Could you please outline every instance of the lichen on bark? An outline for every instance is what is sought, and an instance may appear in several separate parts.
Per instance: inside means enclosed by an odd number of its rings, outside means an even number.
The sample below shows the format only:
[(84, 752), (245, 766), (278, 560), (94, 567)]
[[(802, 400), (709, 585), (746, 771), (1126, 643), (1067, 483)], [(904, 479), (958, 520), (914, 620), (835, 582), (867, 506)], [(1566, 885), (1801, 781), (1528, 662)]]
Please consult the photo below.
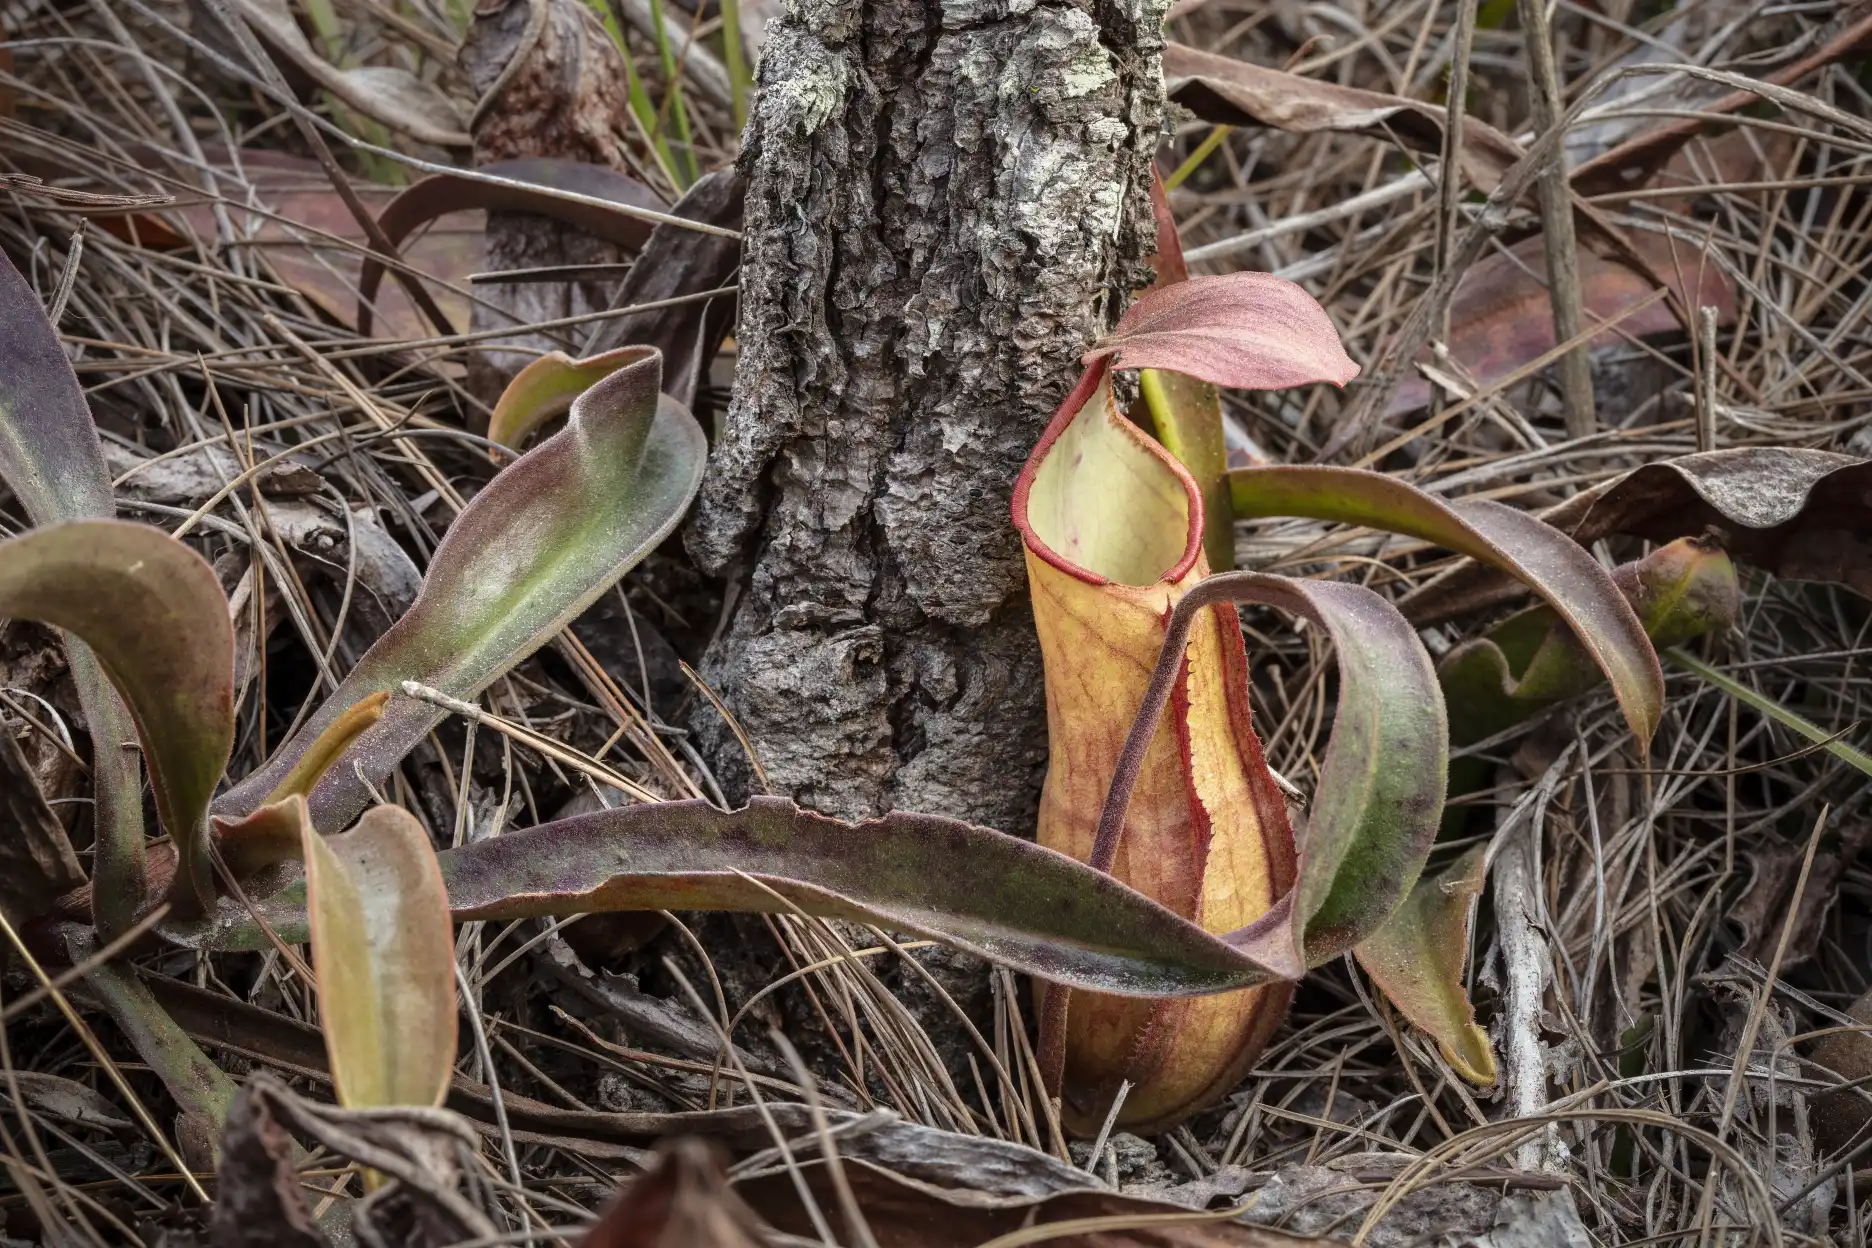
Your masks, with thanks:
[[(735, 583), (734, 613), (708, 654), (705, 672), (751, 738), (774, 788), (842, 817), (912, 807), (1028, 833), (1045, 760), (1044, 693), (1009, 498), (1020, 464), (1078, 371), (1078, 355), (1147, 279), (1151, 232), (1147, 174), (1162, 123), (1160, 3), (1075, 5), (1016, 0), (795, 0), (770, 31), (741, 163), (748, 185), (735, 395), (686, 541), (697, 563)], [(732, 774), (740, 751), (718, 721), (702, 725), (713, 756)]]

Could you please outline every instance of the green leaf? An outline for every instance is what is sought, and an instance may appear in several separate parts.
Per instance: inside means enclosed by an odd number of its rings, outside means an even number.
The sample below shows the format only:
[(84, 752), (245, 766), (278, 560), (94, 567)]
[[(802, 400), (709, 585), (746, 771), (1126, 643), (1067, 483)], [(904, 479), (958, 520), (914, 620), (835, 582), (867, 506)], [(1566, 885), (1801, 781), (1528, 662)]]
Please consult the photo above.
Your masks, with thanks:
[(269, 803), (279, 803), (292, 796), (304, 797), (361, 735), (380, 720), (389, 699), (389, 692), (379, 692), (366, 697), (350, 706), (330, 723), (296, 759), (290, 771), (265, 800)]
[[(0, 476), (37, 527), (64, 521), (114, 518), (115, 512), (111, 482), (95, 426), (76, 377), (39, 300), (8, 259), (0, 258), (0, 366)], [(93, 746), (92, 766), (96, 837), (94, 852), (94, 922), (107, 941), (128, 929), (148, 884), (144, 858), (140, 765), (136, 755), (124, 746), (134, 738), (133, 721), (86, 644), (67, 638), (71, 672)]]
[[(1566, 699), (1591, 691), (1603, 678), (1585, 648), (1551, 608), (1541, 605), (1516, 614), (1482, 637), (1455, 647), (1437, 666), (1450, 712), (1452, 739), (1459, 746), (1486, 739)], [(1666, 647), (1734, 624), (1740, 609), (1740, 594), (1733, 563), (1721, 547), (1706, 539), (1684, 538), (1614, 570), (1611, 577), (1638, 616), (1653, 644)]]
[(1496, 1065), (1488, 1035), (1478, 1026), (1463, 983), (1475, 906), (1485, 881), (1488, 862), (1486, 845), (1474, 848), (1436, 876), (1420, 880), (1405, 902), (1378, 931), (1354, 948), (1357, 959), (1395, 1007), (1412, 1024), (1435, 1040), (1453, 1069), (1464, 1078), (1482, 1087), (1496, 1081)]
[(86, 973), (85, 988), (96, 997), (141, 1060), (162, 1081), (179, 1110), (208, 1125), (217, 1133), (238, 1090), (236, 1084), (202, 1049), (157, 1000), (135, 965), (120, 960), (99, 964)]
[[(806, 913), (873, 923), (925, 935), (1024, 971), (1078, 987), (1137, 996), (1199, 995), (1259, 984), (1274, 977), (1267, 967), (1100, 872), (1028, 841), (940, 816), (900, 813), (854, 825), (810, 812), (778, 798), (756, 798), (742, 811), (722, 812), (701, 801), (641, 805), (580, 816), (474, 843), (438, 855), (456, 921), (632, 910), (683, 909)], [(266, 937), (245, 910), (229, 901), (207, 920), (167, 924), (163, 934), (180, 945), (201, 949), (261, 949)], [(249, 890), (261, 915), (288, 942), (305, 938), (304, 891), (290, 871), (267, 892), (258, 878)]]
[(111, 518), (115, 513), (111, 485), (98, 436), (77, 378), (39, 301), (9, 259), (0, 259), (0, 321), (7, 329), (0, 341), (0, 475), (37, 527), (69, 520)]
[(1233, 571), (1207, 578), (1176, 603), (1153, 678), (1124, 747), (1104, 810), (1091, 861), (1102, 866), (1114, 856), (1141, 760), (1162, 718), (1199, 611), (1221, 602), (1249, 602), (1275, 606), (1324, 627), (1334, 643), (1339, 669), (1339, 700), (1301, 850), (1295, 887), (1263, 920), (1223, 938), (1276, 966), (1317, 966), (1348, 951), (1382, 924), (1415, 882), (1434, 840), (1443, 805), (1449, 749), (1444, 707), (1431, 661), (1416, 633), (1390, 603), (1362, 586)]
[[(173, 895), (179, 904), (205, 906), (213, 900), (214, 890), (207, 854), (206, 809), (230, 754), (233, 732), (233, 636), (225, 598), (212, 570), (196, 554), (157, 529), (113, 520), (64, 522), (0, 543), (0, 617), (34, 619), (66, 630), (85, 640), (128, 706), (150, 770), (159, 815), (181, 858)], [(132, 909), (143, 900), (140, 892), (122, 901)]]
[[(468, 699), (546, 642), (674, 529), (699, 485), (707, 450), (702, 432), (685, 408), (659, 393), (660, 356), (651, 352), (591, 387), (574, 402), (565, 428), (501, 471), (456, 518), (432, 558), (421, 593), (407, 614), (377, 641), (321, 709), (261, 767), (216, 803), (217, 813), (237, 817), (262, 805), (317, 739), (359, 702), (413, 680), (458, 698)], [(381, 717), (307, 794), (314, 823), (324, 832), (343, 827), (371, 800), (371, 791), (446, 713), (424, 702), (394, 696)]]
[(1219, 394), (1214, 386), (1183, 373), (1147, 369), (1140, 371), (1140, 388), (1156, 439), (1185, 466), (1196, 483), (1203, 502), (1203, 546), (1211, 571), (1233, 570), (1235, 561), (1232, 505), (1227, 478), (1227, 458)]
[(1365, 470), (1317, 466), (1281, 466), (1237, 470), (1229, 474), (1237, 517), (1296, 516), (1358, 525), (1411, 536), (1455, 551), (1515, 576), (1547, 601), (1574, 631), (1610, 682), (1627, 720), (1642, 746), (1647, 748), (1662, 716), (1663, 683), (1658, 661), (1639, 620), (1606, 571), (1583, 549), (1555, 528), (1514, 509), (1486, 500), (1443, 501), (1400, 480)]
[(624, 347), (595, 356), (576, 360), (557, 350), (541, 355), (522, 368), (506, 386), (490, 418), (488, 438), (517, 452), (535, 430), (554, 418), (567, 414), (576, 398), (600, 380), (621, 368), (645, 359), (645, 347)]
[(421, 825), (401, 808), (381, 806), (368, 811), (353, 831), (327, 838), (302, 822), (309, 932), (328, 1056), (339, 1101), (348, 1108), (440, 1104), (450, 1082), (458, 1037), (453, 933), (448, 902), (434, 849)]

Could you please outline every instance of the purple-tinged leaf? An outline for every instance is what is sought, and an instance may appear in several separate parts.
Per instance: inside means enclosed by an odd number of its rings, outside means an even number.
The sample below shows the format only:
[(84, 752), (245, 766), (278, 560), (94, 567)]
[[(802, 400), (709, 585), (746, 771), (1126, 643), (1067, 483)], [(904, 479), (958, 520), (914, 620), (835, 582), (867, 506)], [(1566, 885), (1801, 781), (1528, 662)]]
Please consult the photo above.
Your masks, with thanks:
[(1324, 627), (1334, 643), (1341, 678), (1338, 704), (1301, 850), (1295, 888), (1262, 920), (1223, 938), (1275, 966), (1315, 966), (1345, 953), (1382, 924), (1415, 882), (1433, 842), (1442, 811), (1449, 733), (1434, 667), (1415, 631), (1386, 600), (1362, 586), (1235, 571), (1211, 577), (1191, 589), (1177, 604), (1166, 632), (1163, 652), (1128, 739), (1103, 812), (1092, 862), (1109, 862), (1121, 833), (1138, 767), (1168, 703), (1197, 614), (1220, 602), (1248, 602), (1274, 606)]
[[(1549, 606), (1541, 605), (1516, 614), (1481, 636), (1453, 648), (1438, 664), (1439, 677), (1450, 709), (1453, 742), (1461, 746), (1477, 742), (1526, 720), (1560, 701), (1592, 690), (1604, 678), (1579, 640)], [(1669, 646), (1734, 625), (1741, 607), (1735, 567), (1721, 546), (1701, 538), (1683, 538), (1613, 570), (1612, 578), (1636, 612), (1654, 646)]]
[(1420, 879), (1405, 902), (1380, 929), (1355, 948), (1356, 958), (1403, 1017), (1438, 1043), (1450, 1065), (1462, 1077), (1479, 1086), (1492, 1085), (1496, 1078), (1496, 1064), (1488, 1036), (1478, 1025), (1462, 979), (1469, 952), (1470, 932), (1477, 900), (1484, 885), (1488, 862), (1487, 846), (1477, 846), (1436, 876)]
[[(262, 805), (315, 741), (360, 701), (414, 680), (457, 698), (472, 698), (505, 671), (540, 647), (673, 530), (700, 484), (706, 453), (705, 436), (685, 408), (658, 394), (660, 360), (653, 352), (592, 386), (574, 402), (565, 428), (501, 471), (457, 517), (434, 553), (416, 604), (370, 649), (320, 710), (260, 768), (216, 802), (216, 813), (236, 817)], [(343, 828), (371, 801), (371, 791), (446, 713), (424, 701), (393, 697), (383, 715), (317, 783), (308, 796), (314, 824), (327, 833)]]
[[(175, 897), (180, 904), (207, 905), (214, 895), (207, 853), (206, 808), (229, 758), (233, 732), (233, 637), (225, 597), (211, 568), (186, 547), (154, 528), (112, 520), (59, 523), (0, 543), (0, 617), (32, 619), (67, 630), (86, 642), (130, 710), (148, 763), (162, 825), (177, 847), (185, 868), (177, 873)], [(143, 900), (140, 893), (123, 900), (132, 908)]]
[[(1718, 528), (1732, 557), (1786, 579), (1840, 584), (1872, 598), (1872, 461), (1817, 449), (1760, 446), (1705, 452), (1647, 464), (1572, 497), (1540, 517), (1584, 546), (1612, 534), (1625, 534), (1663, 543)], [(1460, 565), (1407, 596), (1399, 605), (1418, 624), (1437, 622), (1510, 599), (1517, 588), (1494, 568)]]
[[(701, 801), (642, 805), (578, 816), (439, 854), (455, 921), (633, 910), (706, 909), (751, 912), (803, 912), (913, 931), (1051, 980), (1104, 992), (1149, 996), (1206, 995), (1273, 979), (1267, 967), (1102, 873), (1027, 841), (944, 817), (900, 812), (854, 825), (800, 809), (781, 799), (757, 798), (742, 811), (722, 812)], [(264, 948), (265, 936), (242, 907), (228, 901), (205, 920), (165, 925), (164, 935), (188, 948)], [(249, 891), (261, 915), (286, 941), (302, 940), (306, 929), (303, 883), (291, 870), (263, 897), (259, 878)]]
[[(40, 302), (8, 258), (0, 259), (0, 417), (0, 476), (37, 527), (70, 520), (111, 519), (115, 514), (111, 482), (96, 429), (74, 371)], [(132, 720), (87, 645), (66, 639), (73, 680), (93, 744), (92, 765), (96, 836), (93, 870), (99, 884), (93, 921), (108, 940), (128, 929), (146, 888), (140, 767), (129, 745), (135, 735)]]
[(111, 518), (115, 514), (111, 486), (98, 435), (79, 383), (39, 300), (9, 259), (0, 258), (0, 352), (0, 476), (38, 527), (68, 520)]
[(1409, 536), (1470, 556), (1524, 582), (1551, 605), (1570, 626), (1607, 677), (1634, 733), (1646, 748), (1662, 717), (1663, 681), (1658, 661), (1641, 623), (1608, 574), (1587, 552), (1557, 529), (1512, 508), (1486, 500), (1445, 501), (1394, 478), (1365, 470), (1318, 466), (1281, 466), (1235, 470), (1230, 476), (1236, 515), (1246, 518), (1295, 516), (1358, 525)]
[(1346, 355), (1337, 332), (1325, 310), (1301, 286), (1270, 274), (1243, 272), (1220, 276), (1196, 277), (1148, 292), (1124, 314), (1113, 333), (1099, 342), (1083, 357), (1086, 365), (1108, 356), (1116, 369), (1156, 368), (1184, 373), (1219, 386), (1260, 390), (1279, 389), (1323, 381), (1342, 386), (1358, 374), (1358, 366)]

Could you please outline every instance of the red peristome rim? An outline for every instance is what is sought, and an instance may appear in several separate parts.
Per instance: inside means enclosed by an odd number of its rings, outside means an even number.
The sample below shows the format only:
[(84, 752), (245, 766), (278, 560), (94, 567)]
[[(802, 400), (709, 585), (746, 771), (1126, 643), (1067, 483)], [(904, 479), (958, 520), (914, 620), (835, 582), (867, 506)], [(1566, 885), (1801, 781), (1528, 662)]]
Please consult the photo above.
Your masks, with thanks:
[[(1054, 552), (1032, 529), (1027, 518), (1029, 494), (1039, 467), (1064, 430), (1098, 388), (1110, 369), (1110, 355), (1100, 355), (1089, 363), (1082, 377), (1054, 414), (1017, 477), (1011, 503), (1011, 517), (1027, 549), (1048, 564), (1087, 584), (1102, 585), (1110, 583), (1109, 579), (1080, 567)], [(1178, 562), (1159, 577), (1159, 582), (1177, 582), (1187, 575), (1201, 553), (1205, 518), (1200, 490), (1184, 466), (1152, 438), (1139, 434), (1139, 441), (1171, 471), (1183, 486), (1190, 516), (1185, 549)]]

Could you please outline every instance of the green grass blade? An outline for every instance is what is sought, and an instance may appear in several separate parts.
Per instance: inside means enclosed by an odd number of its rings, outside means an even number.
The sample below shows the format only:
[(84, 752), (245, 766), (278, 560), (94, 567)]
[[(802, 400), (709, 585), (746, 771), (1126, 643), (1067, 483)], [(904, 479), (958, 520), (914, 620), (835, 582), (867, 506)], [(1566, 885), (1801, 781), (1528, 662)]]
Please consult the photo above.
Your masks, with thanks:
[(746, 61), (741, 31), (739, 0), (721, 0), (722, 35), (724, 44), (724, 59), (730, 78), (732, 112), (737, 131), (744, 129), (746, 122), (748, 97), (753, 84), (752, 72)]
[(1872, 775), (1872, 757), (1836, 740), (1837, 734), (1828, 732), (1770, 699), (1678, 648), (1672, 647), (1662, 651), (1672, 661), (1734, 698), (1814, 742), (1822, 744), (1827, 751), (1867, 775)]

